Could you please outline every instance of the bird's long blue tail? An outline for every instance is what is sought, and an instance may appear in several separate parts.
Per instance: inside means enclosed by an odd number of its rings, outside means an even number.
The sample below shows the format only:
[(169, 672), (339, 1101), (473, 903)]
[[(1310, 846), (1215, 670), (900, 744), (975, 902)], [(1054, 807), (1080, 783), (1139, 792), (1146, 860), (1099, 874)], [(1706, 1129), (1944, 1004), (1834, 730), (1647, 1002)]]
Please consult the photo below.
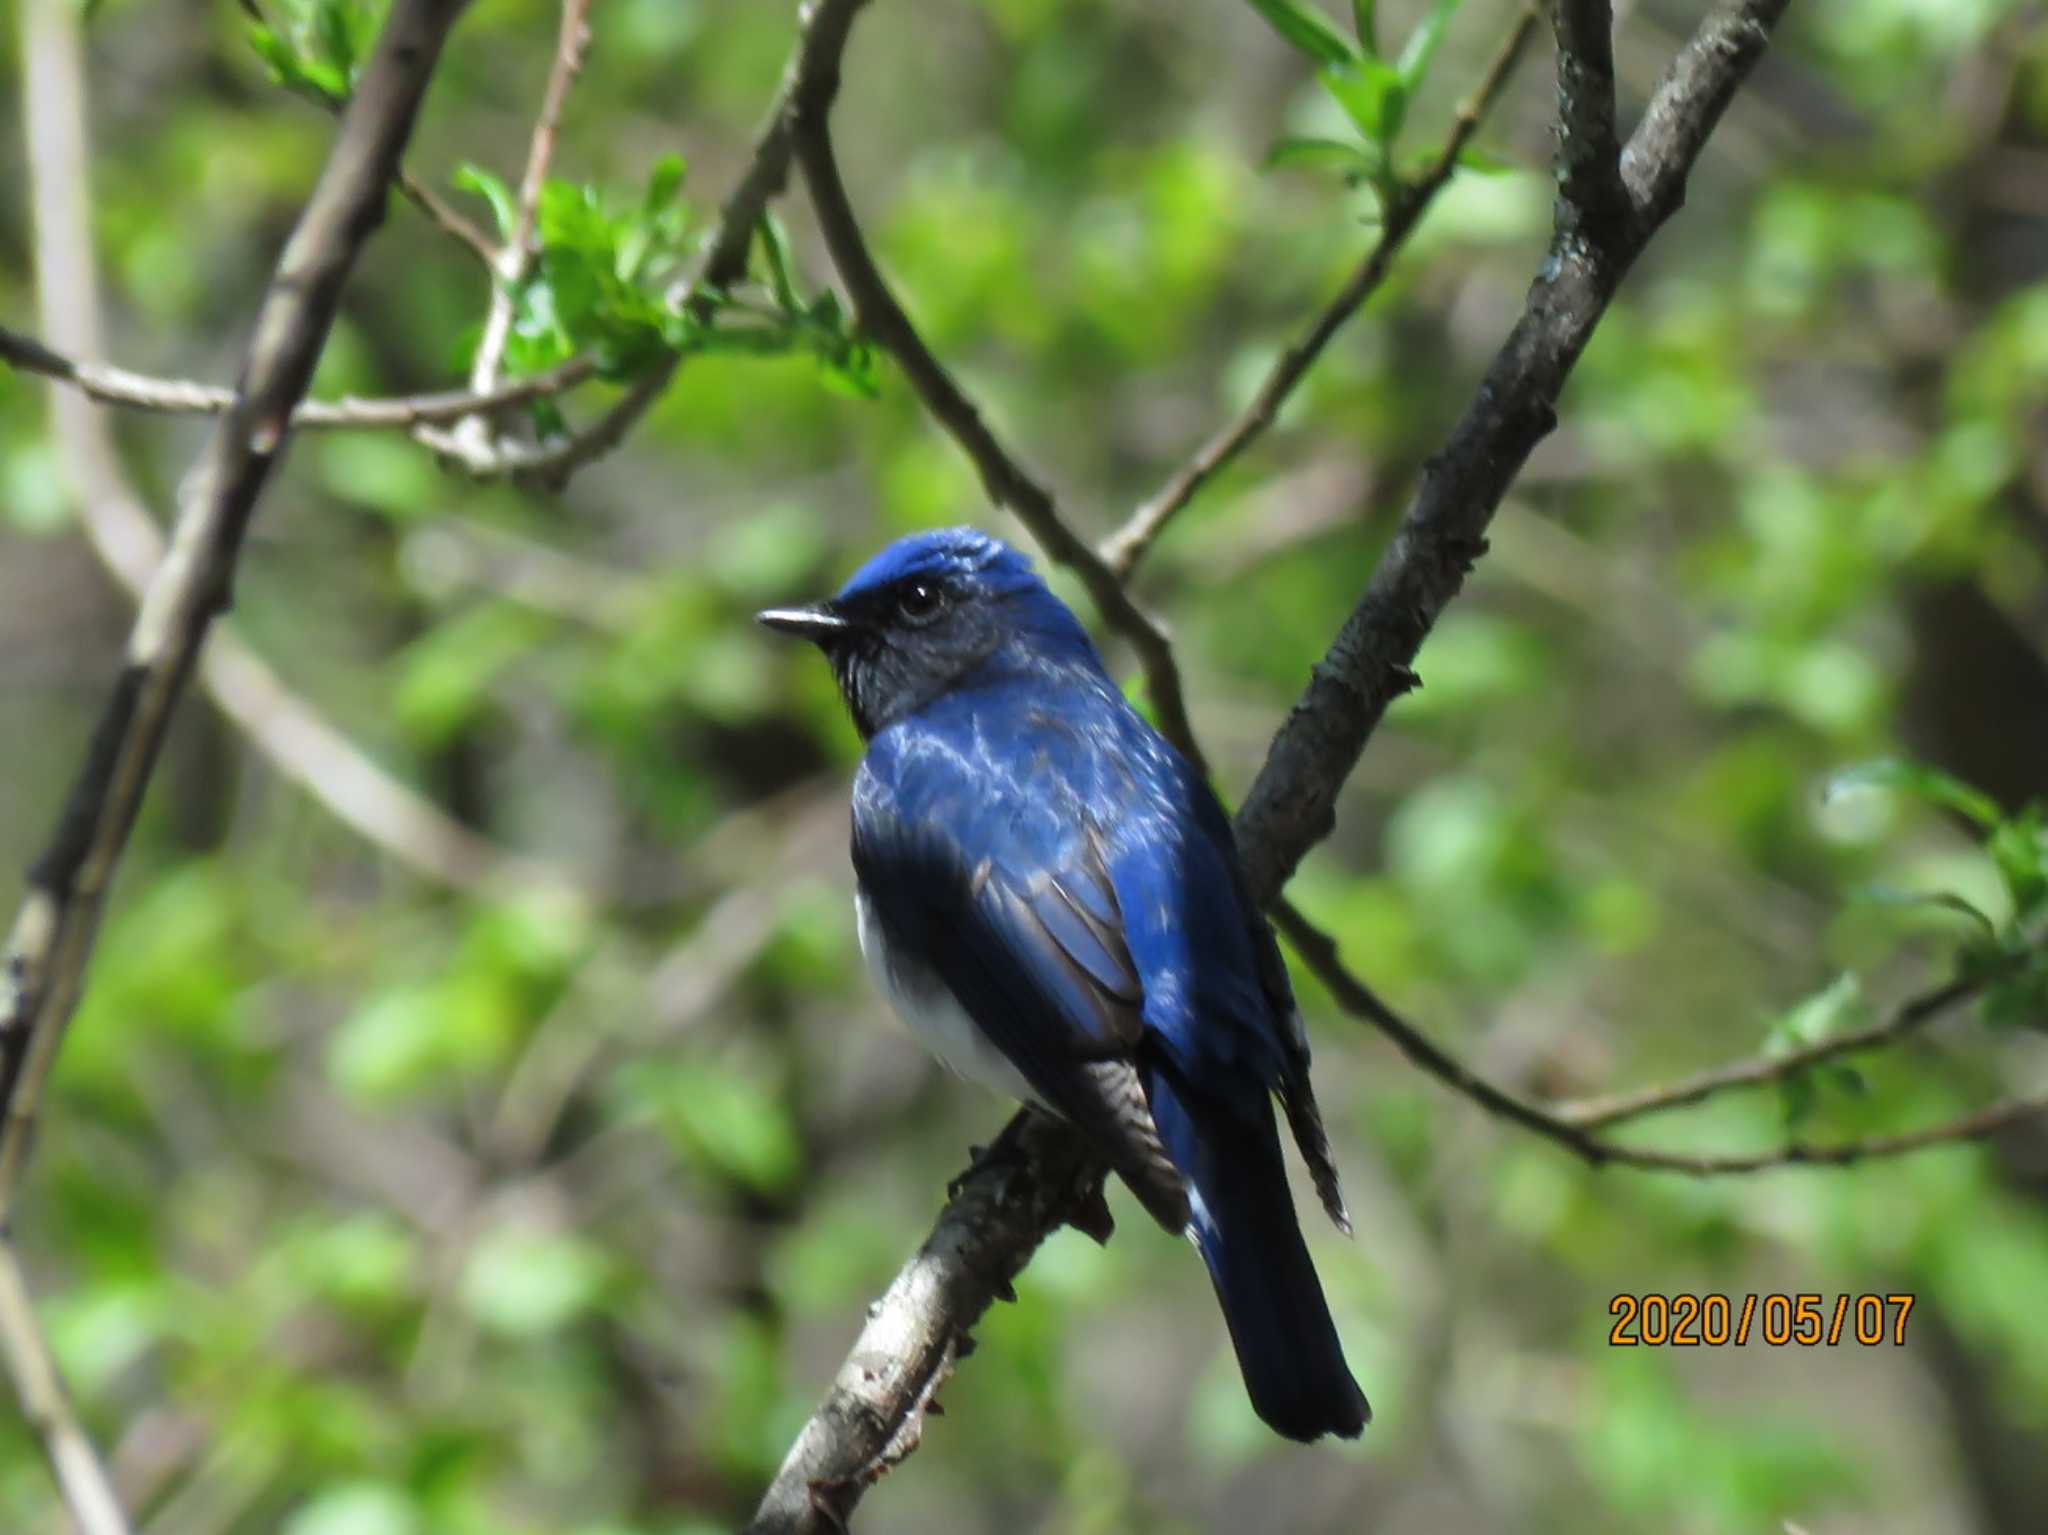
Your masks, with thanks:
[(1356, 1438), (1371, 1415), (1366, 1398), (1350, 1373), (1319, 1281), (1300, 1231), (1288, 1185), (1270, 1099), (1262, 1093), (1251, 1114), (1195, 1095), (1171, 1067), (1156, 1063), (1146, 1070), (1147, 1097), (1164, 1146), (1190, 1188), (1193, 1234), (1211, 1275), (1253, 1407), (1270, 1428), (1290, 1438), (1309, 1442), (1327, 1433)]

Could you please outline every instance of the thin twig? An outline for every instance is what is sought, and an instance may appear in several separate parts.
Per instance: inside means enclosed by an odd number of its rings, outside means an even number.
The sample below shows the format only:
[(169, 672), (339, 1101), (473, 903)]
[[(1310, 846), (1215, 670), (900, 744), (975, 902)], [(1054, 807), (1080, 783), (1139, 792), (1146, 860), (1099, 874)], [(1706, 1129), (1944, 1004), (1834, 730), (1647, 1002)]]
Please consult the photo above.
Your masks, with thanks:
[(1097, 546), (1100, 559), (1119, 580), (1128, 581), (1156, 538), (1208, 483), (1272, 425), (1280, 409), (1340, 329), (1380, 287), (1399, 252), (1457, 168), (1458, 160), (1512, 77), (1535, 26), (1542, 0), (1532, 0), (1508, 32), (1473, 93), (1459, 106), (1445, 144), (1427, 169), (1386, 206), (1378, 237), (1368, 254), (1302, 336), (1281, 354), (1244, 410), (1214, 435), (1114, 532)]
[[(724, 202), (693, 275), (670, 293), (669, 304), (707, 325), (715, 315), (717, 293), (744, 279), (755, 232), (770, 202), (784, 190), (790, 165), (789, 106), (802, 63), (814, 50), (842, 46), (853, 15), (866, 0), (812, 0), (802, 12), (798, 40), (745, 170)], [(505, 440), (479, 444), (456, 440), (455, 434), (424, 427), (414, 437), (457, 467), (477, 478), (513, 477), (558, 489), (579, 469), (616, 448), (668, 388), (685, 354), (672, 350), (664, 353), (610, 408), (586, 426), (538, 445)]]
[[(473, 415), (564, 393), (594, 377), (595, 366), (591, 359), (579, 356), (540, 373), (497, 384), (485, 391), (451, 390), (404, 396), (302, 401), (290, 417), (293, 429), (360, 429), (407, 428), (451, 422)], [(0, 326), (0, 363), (71, 385), (99, 403), (160, 413), (219, 415), (231, 408), (236, 397), (233, 389), (187, 380), (157, 378), (110, 365), (78, 360), (26, 334)]]
[[(23, 67), (22, 109), (34, 202), (38, 260), (48, 259), (54, 239), (60, 254), (67, 232), (88, 229), (87, 170), (89, 163), (81, 18), (67, 0), (24, 0), (20, 8), (20, 51)], [(24, 1418), (42, 1446), (67, 1513), (81, 1535), (128, 1535), (129, 1525), (104, 1461), (80, 1422), (61, 1372), (36, 1316), (8, 1217), (0, 1206), (0, 1348)], [(13, 962), (0, 980), (0, 1002), (17, 979)], [(0, 1032), (0, 1055), (13, 1046), (8, 1035)], [(49, 228), (51, 214), (58, 215), (64, 228)]]
[[(301, 396), (338, 302), (340, 283), (373, 224), (439, 48), (461, 4), (399, 0), (365, 78), (367, 106), (351, 114), (266, 301), (244, 375), (246, 399), (275, 416), (238, 407), (223, 423), (183, 522), (168, 578), (152, 583), (131, 639), (126, 665), (51, 846), (32, 872), (0, 985), (0, 1344), (25, 1413), (44, 1447), (66, 1505), (83, 1535), (126, 1535), (129, 1526), (98, 1452), (82, 1429), (34, 1312), (14, 1244), (12, 1218), (40, 1095), (80, 989), (103, 894), (123, 845), (173, 704), (212, 614), (225, 598), (227, 569), (285, 427), (270, 428)], [(90, 270), (83, 48), (76, 14), (64, 0), (28, 0), (22, 7), (25, 129), (38, 208), (38, 266), (77, 257)], [(76, 313), (86, 335), (94, 313), (89, 291), (54, 313)]]
[(0, 1007), (0, 1225), (12, 1214), (44, 1085), (80, 992), (104, 898), (176, 704), (213, 619), (228, 603), (235, 560), (258, 498), (287, 440), (292, 410), (303, 395), (356, 257), (380, 220), (388, 187), (446, 35), (462, 8), (462, 0), (397, 0), (346, 114), (325, 168), (288, 243), (257, 317), (235, 406), (224, 415), (189, 477), (172, 546), (141, 604), (118, 681), (48, 847), (33, 869), (12, 936)]
[[(527, 159), (518, 191), (514, 226), (497, 256), (486, 319), (472, 365), (469, 385), (473, 393), (484, 394), (496, 386), (519, 294), (535, 257), (534, 238), (538, 207), (557, 144), (560, 123), (570, 88), (581, 67), (589, 36), (588, 18), (593, 0), (562, 0), (560, 28), (556, 52), (530, 139)], [(489, 424), (479, 414), (457, 424), (456, 437), (487, 444)]]
[(1649, 1170), (1674, 1172), (1697, 1177), (1740, 1175), (1793, 1167), (1836, 1167), (1986, 1139), (2048, 1114), (2048, 1092), (2011, 1098), (1921, 1129), (1832, 1144), (1791, 1143), (1775, 1149), (1751, 1154), (1698, 1155), (1633, 1148), (1617, 1149), (1612, 1160)]
[(1993, 971), (1954, 980), (1909, 1000), (1884, 1019), (1779, 1055), (1759, 1057), (1706, 1069), (1671, 1083), (1551, 1105), (1550, 1111), (1558, 1120), (1583, 1130), (1598, 1129), (1675, 1108), (1694, 1105), (1727, 1090), (1763, 1086), (1783, 1081), (1842, 1056), (1887, 1047), (1931, 1024), (1961, 1003), (1981, 993), (1994, 977)]
[(790, 104), (790, 130), (796, 155), (817, 213), (820, 229), (862, 328), (895, 357), (929, 412), (975, 465), (990, 500), (1011, 510), (1033, 534), (1050, 559), (1076, 573), (1108, 625), (1133, 646), (1163, 734), (1206, 776), (1206, 769), (1184, 700), (1178, 665), (1164, 629), (1136, 606), (1115, 573), (1060, 517), (1053, 496), (993, 434), (981, 412), (932, 353), (889, 288), (870, 251), (846, 192), (829, 131), (829, 114), (839, 86), (839, 55), (819, 50), (797, 80)]
[[(13, 1238), (0, 1238), (0, 1346), (26, 1422), (44, 1446), (64, 1502), (79, 1535), (127, 1535), (131, 1528), (98, 1451), (82, 1428), (59, 1369), (35, 1314)], [(54, 0), (26, 0), (24, 10), (49, 9)]]
[(410, 171), (401, 166), (395, 178), (401, 194), (434, 223), (476, 257), (488, 271), (495, 271), (499, 260), (497, 246), (480, 227), (457, 210)]
[(1389, 1008), (1368, 986), (1345, 967), (1334, 942), (1283, 899), (1272, 906), (1275, 923), (1344, 1010), (1382, 1032), (1420, 1068), (1492, 1113), (1572, 1151), (1593, 1167), (1611, 1165), (1696, 1176), (1743, 1174), (1793, 1166), (1840, 1165), (1985, 1137), (2048, 1109), (2048, 1096), (2016, 1097), (1922, 1130), (1855, 1141), (1819, 1145), (1796, 1141), (1756, 1153), (1698, 1154), (1619, 1144), (1592, 1131), (1684, 1103), (1695, 1103), (1723, 1090), (1779, 1081), (1831, 1058), (1892, 1042), (1929, 1023), (1981, 991), (1989, 975), (1953, 982), (1909, 1001), (1882, 1025), (1851, 1033), (1781, 1057), (1737, 1063), (1662, 1089), (1550, 1108), (1534, 1105), (1477, 1075)]
[(1364, 981), (1343, 965), (1335, 940), (1311, 923), (1283, 897), (1268, 908), (1276, 925), (1344, 1010), (1376, 1027), (1419, 1067), (1494, 1114), (1565, 1147), (1596, 1167), (1623, 1154), (1578, 1128), (1492, 1084), (1439, 1047), (1388, 1007)]
[[(400, 193), (431, 221), (482, 263), (488, 273), (497, 269), (498, 249), (493, 239), (401, 163), (392, 178)], [(337, 116), (347, 107), (346, 99), (323, 92), (287, 86), (285, 94)], [(238, 0), (241, 7), (253, 21), (276, 32), (258, 0)]]

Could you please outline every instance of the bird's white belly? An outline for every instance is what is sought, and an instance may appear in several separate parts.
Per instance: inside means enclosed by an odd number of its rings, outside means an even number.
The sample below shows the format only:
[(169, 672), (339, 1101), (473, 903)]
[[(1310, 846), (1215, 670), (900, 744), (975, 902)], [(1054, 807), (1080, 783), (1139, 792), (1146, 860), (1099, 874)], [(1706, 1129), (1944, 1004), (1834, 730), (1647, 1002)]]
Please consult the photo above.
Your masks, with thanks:
[(859, 945), (872, 977), (900, 1019), (925, 1048), (956, 1074), (1010, 1097), (1031, 1103), (1040, 1101), (1016, 1067), (985, 1037), (935, 972), (893, 950), (864, 892), (856, 890), (855, 900)]

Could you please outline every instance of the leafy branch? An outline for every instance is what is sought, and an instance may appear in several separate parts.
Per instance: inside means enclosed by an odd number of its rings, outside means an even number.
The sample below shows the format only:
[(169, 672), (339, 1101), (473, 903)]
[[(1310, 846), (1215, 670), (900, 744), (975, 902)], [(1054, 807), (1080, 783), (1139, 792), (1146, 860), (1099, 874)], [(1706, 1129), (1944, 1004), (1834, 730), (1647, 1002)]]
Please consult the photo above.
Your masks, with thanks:
[(1355, 38), (1348, 38), (1307, 0), (1248, 0), (1277, 34), (1316, 65), (1316, 80), (1355, 130), (1355, 138), (1287, 137), (1269, 150), (1268, 165), (1307, 166), (1335, 171), (1349, 183), (1373, 187), (1384, 208), (1393, 208), (1415, 188), (1398, 164), (1397, 147), (1411, 107), (1422, 92), (1439, 49), (1463, 0), (1435, 0), (1392, 60), (1383, 56), (1376, 35), (1376, 0), (1354, 0)]

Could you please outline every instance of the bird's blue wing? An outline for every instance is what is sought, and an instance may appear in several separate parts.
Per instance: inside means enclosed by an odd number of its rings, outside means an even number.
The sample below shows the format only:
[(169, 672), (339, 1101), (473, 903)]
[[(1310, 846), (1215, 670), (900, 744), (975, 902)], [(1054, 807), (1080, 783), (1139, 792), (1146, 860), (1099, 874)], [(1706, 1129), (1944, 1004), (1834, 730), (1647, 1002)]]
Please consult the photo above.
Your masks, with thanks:
[(1309, 1080), (1309, 1044), (1275, 938), (1247, 889), (1228, 818), (1210, 788), (1179, 755), (1133, 714), (1126, 714), (1115, 753), (1146, 791), (1123, 805), (1107, 857), (1114, 890), (1125, 917), (1123, 932), (1145, 992), (1143, 1018), (1149, 1035), (1163, 1047), (1181, 1084), (1248, 1126), (1267, 1121), (1267, 1093), (1278, 1094), (1321, 1201), (1339, 1229), (1350, 1230), (1331, 1149)]
[(1180, 1177), (1159, 1143), (1133, 1062), (1144, 1033), (1144, 987), (1126, 941), (1116, 894), (1084, 794), (1032, 754), (994, 749), (984, 737), (959, 738), (929, 724), (899, 726), (876, 738), (855, 782), (852, 855), (860, 885), (892, 949), (936, 974), (973, 1021), (1047, 1105), (1090, 1134), (1156, 1217), (1177, 1231), (1188, 1219)]

